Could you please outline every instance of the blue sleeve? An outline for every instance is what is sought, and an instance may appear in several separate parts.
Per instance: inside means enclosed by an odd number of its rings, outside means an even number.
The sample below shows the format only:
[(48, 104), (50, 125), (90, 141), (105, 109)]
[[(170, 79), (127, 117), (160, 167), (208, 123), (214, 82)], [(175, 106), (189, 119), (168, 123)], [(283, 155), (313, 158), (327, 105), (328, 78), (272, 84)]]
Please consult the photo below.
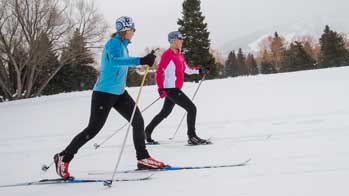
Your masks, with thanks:
[(109, 60), (113, 66), (135, 66), (140, 65), (140, 58), (138, 57), (125, 57), (123, 53), (124, 48), (120, 42), (114, 42), (110, 44), (109, 45), (107, 49), (108, 50), (107, 53)]

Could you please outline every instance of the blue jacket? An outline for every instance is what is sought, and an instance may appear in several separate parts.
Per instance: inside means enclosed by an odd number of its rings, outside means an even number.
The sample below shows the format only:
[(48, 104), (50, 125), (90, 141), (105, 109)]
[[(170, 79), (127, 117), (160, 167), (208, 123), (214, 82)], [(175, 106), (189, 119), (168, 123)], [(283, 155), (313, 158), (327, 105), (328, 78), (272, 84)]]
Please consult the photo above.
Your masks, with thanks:
[(93, 91), (99, 91), (119, 95), (123, 94), (125, 90), (126, 84), (126, 80), (128, 71), (128, 67), (140, 65), (140, 58), (134, 57), (129, 57), (127, 47), (129, 43), (128, 39), (122, 40), (118, 34), (111, 39), (105, 44), (101, 59), (101, 68), (99, 77), (94, 87)]

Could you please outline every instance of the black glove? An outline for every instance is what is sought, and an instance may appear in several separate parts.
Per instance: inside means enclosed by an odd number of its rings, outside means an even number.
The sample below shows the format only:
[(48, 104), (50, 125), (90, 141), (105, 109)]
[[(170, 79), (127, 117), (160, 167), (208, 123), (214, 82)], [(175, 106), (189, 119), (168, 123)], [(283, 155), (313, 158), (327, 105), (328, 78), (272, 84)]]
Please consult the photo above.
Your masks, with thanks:
[(140, 58), (140, 61), (141, 65), (149, 65), (147, 66), (152, 67), (156, 58), (155, 54), (154, 56), (155, 51), (152, 51), (152, 52), (143, 57)]
[(199, 69), (199, 73), (203, 75), (208, 75), (209, 73), (209, 68), (205, 68), (203, 67)]

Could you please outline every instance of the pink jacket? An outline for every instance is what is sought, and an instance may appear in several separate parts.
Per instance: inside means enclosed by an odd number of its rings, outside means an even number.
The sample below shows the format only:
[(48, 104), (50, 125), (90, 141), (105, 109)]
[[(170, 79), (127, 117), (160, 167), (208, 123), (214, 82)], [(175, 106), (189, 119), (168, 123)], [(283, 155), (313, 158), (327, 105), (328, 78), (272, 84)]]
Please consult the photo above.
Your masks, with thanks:
[(177, 88), (181, 89), (183, 85), (184, 79), (184, 73), (189, 74), (187, 75), (195, 74), (199, 74), (199, 68), (190, 68), (187, 64), (184, 56), (180, 50), (178, 50), (178, 53), (173, 52), (169, 47), (162, 55), (161, 58), (156, 74), (156, 81), (159, 88), (159, 89), (168, 88)]

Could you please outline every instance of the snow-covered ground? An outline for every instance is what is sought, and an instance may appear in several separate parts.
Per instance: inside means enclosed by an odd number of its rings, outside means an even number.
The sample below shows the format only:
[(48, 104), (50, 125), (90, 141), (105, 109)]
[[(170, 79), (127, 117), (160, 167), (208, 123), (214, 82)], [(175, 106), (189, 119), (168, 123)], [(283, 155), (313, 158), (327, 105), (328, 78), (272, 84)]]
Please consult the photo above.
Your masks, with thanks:
[[(105, 195), (151, 195), (155, 196), (204, 195), (255, 196), (259, 195), (272, 196), (311, 196), (348, 195), (349, 163), (349, 67), (250, 77), (245, 77), (208, 81), (204, 82), (195, 100), (198, 109), (197, 124), (197, 131), (200, 137), (211, 137), (215, 145), (199, 146), (185, 146), (186, 142), (185, 125), (181, 128), (175, 141), (169, 142), (167, 138), (171, 136), (184, 112), (181, 108), (176, 107), (169, 118), (164, 121), (154, 132), (154, 138), (164, 142), (164, 145), (147, 147), (152, 156), (174, 166), (225, 164), (252, 158), (250, 164), (243, 167), (197, 170), (158, 172), (149, 181), (114, 183), (112, 188), (107, 189), (100, 183), (30, 186), (11, 188), (0, 188), (0, 196), (19, 195), (37, 196), (80, 195), (86, 196)], [(46, 178), (56, 178), (53, 167), (46, 173), (41, 172), (41, 165), (51, 163), (53, 154), (60, 151), (69, 143), (71, 139), (88, 124), (91, 91), (86, 91), (4, 103), (0, 103), (0, 185)], [(90, 171), (113, 170), (125, 130), (116, 135), (100, 149), (95, 150), (93, 144), (102, 141), (126, 122), (120, 115), (112, 111), (105, 126), (98, 136), (83, 147), (71, 164), (71, 173), (77, 177), (94, 177), (86, 175)], [(136, 167), (135, 151), (130, 136), (119, 169), (132, 169)], [(144, 88), (140, 103), (141, 110), (157, 98), (156, 87), (149, 86)], [(160, 109), (163, 101), (161, 100), (144, 113), (146, 125)], [(184, 91), (191, 97), (198, 84), (194, 83), (185, 83)], [(129, 92), (134, 98), (139, 88), (130, 88)], [(97, 178), (110, 178), (110, 174), (106, 176), (93, 176)]]

